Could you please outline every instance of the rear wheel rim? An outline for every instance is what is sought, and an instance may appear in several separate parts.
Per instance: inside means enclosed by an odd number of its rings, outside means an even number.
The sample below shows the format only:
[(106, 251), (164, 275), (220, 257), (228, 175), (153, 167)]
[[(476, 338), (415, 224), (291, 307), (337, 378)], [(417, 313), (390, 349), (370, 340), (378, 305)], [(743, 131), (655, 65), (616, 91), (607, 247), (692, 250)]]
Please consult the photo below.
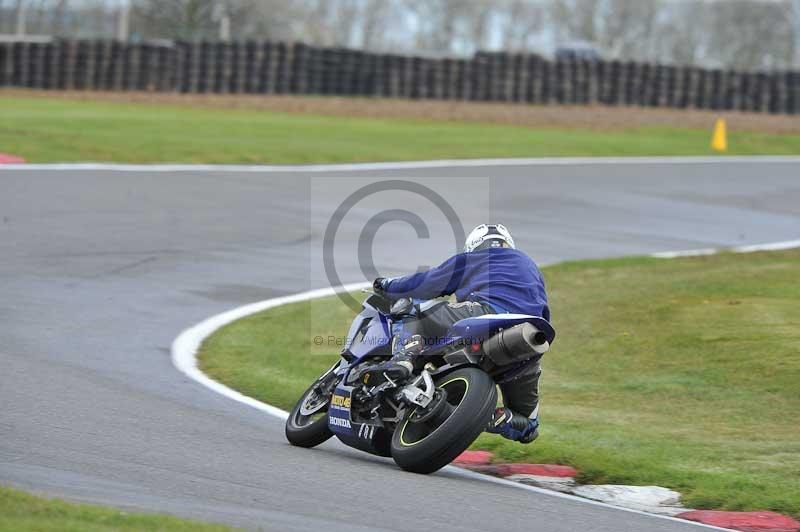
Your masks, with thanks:
[[(400, 429), (400, 444), (405, 447), (414, 446), (424, 441), (438, 430), (446, 421), (450, 416), (440, 421), (433, 423), (428, 422), (414, 423), (411, 421), (418, 409), (417, 407), (402, 423)], [(468, 393), (469, 389), (469, 381), (464, 377), (457, 377), (441, 383), (437, 388), (445, 390), (446, 394), (446, 400), (451, 410), (450, 415), (459, 407)]]

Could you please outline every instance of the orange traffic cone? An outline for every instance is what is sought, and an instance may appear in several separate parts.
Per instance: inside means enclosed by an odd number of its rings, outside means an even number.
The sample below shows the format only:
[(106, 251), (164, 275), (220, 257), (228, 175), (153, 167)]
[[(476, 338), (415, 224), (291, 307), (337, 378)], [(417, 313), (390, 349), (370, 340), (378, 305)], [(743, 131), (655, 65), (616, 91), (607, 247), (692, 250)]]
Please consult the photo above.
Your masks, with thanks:
[(711, 148), (716, 151), (721, 152), (727, 152), (727, 131), (725, 119), (718, 119), (716, 122), (713, 133), (711, 143)]

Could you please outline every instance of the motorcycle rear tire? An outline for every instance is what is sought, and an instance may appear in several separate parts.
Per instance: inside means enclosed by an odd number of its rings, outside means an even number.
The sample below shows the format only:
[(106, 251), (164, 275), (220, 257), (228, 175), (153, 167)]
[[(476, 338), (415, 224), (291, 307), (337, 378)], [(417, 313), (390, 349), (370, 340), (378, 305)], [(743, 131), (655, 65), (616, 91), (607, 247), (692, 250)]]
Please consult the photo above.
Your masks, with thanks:
[(418, 437), (428, 429), (422, 425), (414, 429), (413, 416), (418, 409), (410, 410), (398, 425), (392, 437), (391, 446), (392, 457), (402, 469), (415, 473), (428, 474), (436, 471), (448, 464), (469, 447), (484, 430), (496, 407), (497, 399), (496, 385), (489, 375), (482, 370), (474, 367), (466, 367), (445, 375), (435, 381), (437, 389), (444, 389), (452, 409), (449, 416), (424, 437)]

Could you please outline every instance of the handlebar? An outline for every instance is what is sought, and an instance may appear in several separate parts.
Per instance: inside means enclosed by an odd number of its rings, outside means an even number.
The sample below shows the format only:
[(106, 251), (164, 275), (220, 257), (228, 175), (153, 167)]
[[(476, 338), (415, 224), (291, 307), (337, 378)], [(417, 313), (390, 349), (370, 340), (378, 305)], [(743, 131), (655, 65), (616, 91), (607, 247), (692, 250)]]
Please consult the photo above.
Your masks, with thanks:
[(370, 294), (378, 297), (386, 301), (387, 301), (391, 302), (391, 298), (389, 298), (387, 294), (383, 292), (378, 292), (372, 289), (368, 288), (363, 288), (359, 291), (366, 294)]

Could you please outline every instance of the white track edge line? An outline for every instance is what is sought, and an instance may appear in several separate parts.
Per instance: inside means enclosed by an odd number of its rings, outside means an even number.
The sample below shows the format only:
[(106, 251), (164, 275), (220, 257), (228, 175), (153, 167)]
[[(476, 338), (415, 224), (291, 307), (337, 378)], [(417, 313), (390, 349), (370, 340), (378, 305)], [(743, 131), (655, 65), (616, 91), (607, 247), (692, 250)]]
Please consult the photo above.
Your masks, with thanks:
[[(171, 348), (171, 356), (173, 364), (179, 371), (198, 383), (228, 398), (256, 409), (283, 420), (288, 418), (288, 412), (245, 395), (210, 378), (199, 369), (197, 361), (198, 350), (205, 339), (221, 328), (237, 320), (265, 310), (287, 304), (308, 301), (333, 295), (338, 291), (332, 287), (328, 287), (262, 301), (239, 307), (211, 317), (184, 331), (173, 341)], [(448, 470), (474, 479), (496, 483), (545, 495), (597, 506), (681, 523), (714, 530), (729, 530), (693, 521), (655, 514), (609, 504), (490, 476), (450, 465)], [(371, 283), (363, 282), (344, 285), (339, 290), (352, 291), (371, 286)]]
[[(173, 364), (178, 370), (197, 382), (224, 396), (262, 411), (268, 414), (285, 420), (288, 416), (288, 412), (245, 395), (210, 378), (199, 369), (197, 361), (197, 355), (203, 341), (209, 336), (226, 325), (240, 319), (268, 309), (287, 304), (312, 300), (336, 294), (335, 288), (324, 288), (262, 301), (235, 308), (226, 312), (213, 316), (182, 332), (173, 342), (171, 348), (171, 356)], [(371, 286), (371, 283), (354, 283), (343, 286), (340, 290), (351, 291)]]
[(97, 171), (142, 172), (280, 172), (291, 173), (298, 172), (317, 173), (351, 171), (367, 171), (444, 168), (531, 166), (590, 165), (683, 164), (744, 164), (749, 163), (800, 164), (800, 156), (678, 156), (674, 157), (662, 156), (652, 157), (561, 157), (468, 159), (338, 164), (282, 165), (190, 164), (135, 164), (97, 163), (0, 164), (0, 170), (31, 171)]
[(655, 258), (669, 259), (680, 257), (689, 257), (713, 255), (724, 252), (741, 253), (748, 253), (762, 251), (773, 251), (786, 250), (800, 248), (800, 240), (788, 240), (762, 244), (746, 245), (724, 248), (706, 248), (691, 250), (673, 251), (652, 253), (648, 256)]

